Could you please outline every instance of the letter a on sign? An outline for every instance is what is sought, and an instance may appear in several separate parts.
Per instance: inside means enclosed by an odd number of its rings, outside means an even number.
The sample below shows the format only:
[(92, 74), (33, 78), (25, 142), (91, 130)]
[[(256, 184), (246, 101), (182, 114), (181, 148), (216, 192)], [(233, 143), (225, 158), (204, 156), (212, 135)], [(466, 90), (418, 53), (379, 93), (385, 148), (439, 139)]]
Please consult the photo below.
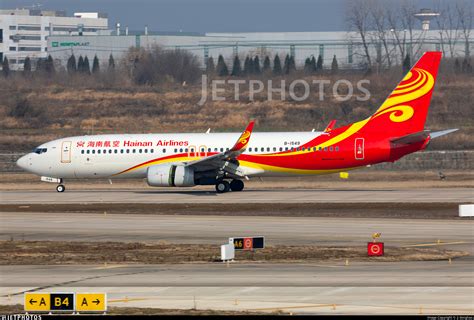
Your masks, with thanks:
[(105, 293), (76, 293), (76, 311), (104, 312), (107, 311), (107, 298)]

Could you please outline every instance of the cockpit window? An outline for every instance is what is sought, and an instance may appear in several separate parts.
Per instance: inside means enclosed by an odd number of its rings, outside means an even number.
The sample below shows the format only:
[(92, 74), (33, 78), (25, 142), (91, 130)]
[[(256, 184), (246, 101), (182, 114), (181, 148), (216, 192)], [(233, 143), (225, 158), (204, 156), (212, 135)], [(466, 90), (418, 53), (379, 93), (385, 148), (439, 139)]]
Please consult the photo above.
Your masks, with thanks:
[(40, 154), (45, 153), (47, 152), (47, 148), (36, 148), (32, 151), (35, 153)]

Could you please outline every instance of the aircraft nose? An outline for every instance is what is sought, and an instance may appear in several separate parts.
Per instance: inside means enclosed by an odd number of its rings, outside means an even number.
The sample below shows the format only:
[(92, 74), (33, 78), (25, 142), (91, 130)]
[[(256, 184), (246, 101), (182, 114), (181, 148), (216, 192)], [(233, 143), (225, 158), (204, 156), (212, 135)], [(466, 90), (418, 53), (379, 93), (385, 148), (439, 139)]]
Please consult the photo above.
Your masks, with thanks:
[(16, 165), (20, 168), (26, 170), (28, 162), (28, 155), (25, 155), (21, 157), (16, 161)]

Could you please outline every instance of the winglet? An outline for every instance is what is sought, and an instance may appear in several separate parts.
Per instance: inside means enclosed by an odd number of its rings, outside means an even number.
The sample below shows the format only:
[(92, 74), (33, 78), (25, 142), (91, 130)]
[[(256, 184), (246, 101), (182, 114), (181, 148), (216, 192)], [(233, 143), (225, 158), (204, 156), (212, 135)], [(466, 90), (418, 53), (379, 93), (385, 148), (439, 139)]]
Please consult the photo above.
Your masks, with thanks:
[(240, 151), (243, 149), (245, 149), (248, 144), (253, 129), (254, 123), (254, 121), (251, 121), (248, 125), (245, 130), (240, 136), (236, 143), (235, 144), (232, 148), (231, 151)]
[(328, 133), (333, 130), (334, 127), (336, 123), (336, 120), (331, 120), (330, 122), (324, 131), (326, 133)]

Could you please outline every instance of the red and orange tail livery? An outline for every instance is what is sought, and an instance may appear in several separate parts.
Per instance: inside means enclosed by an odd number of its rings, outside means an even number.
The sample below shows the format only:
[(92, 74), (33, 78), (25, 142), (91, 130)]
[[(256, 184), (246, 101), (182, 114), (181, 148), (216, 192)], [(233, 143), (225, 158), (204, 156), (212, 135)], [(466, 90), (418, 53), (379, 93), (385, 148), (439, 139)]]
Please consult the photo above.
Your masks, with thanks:
[(424, 127), (439, 66), (442, 55), (441, 52), (426, 52), (412, 68), (375, 113), (368, 119), (370, 127), (374, 127), (389, 136), (400, 136), (422, 131)]

